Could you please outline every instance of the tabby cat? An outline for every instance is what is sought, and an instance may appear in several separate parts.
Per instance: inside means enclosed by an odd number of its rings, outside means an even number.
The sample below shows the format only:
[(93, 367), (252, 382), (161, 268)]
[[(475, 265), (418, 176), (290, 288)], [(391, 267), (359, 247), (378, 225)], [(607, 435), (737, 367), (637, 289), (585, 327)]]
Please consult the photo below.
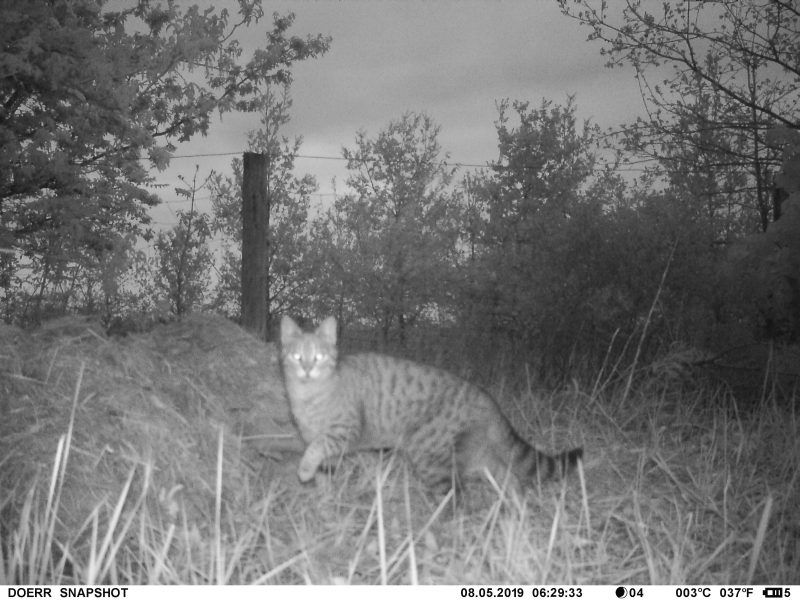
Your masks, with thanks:
[(313, 333), (304, 333), (290, 317), (284, 316), (281, 323), (281, 351), (284, 380), (293, 415), (307, 445), (299, 466), (298, 475), (302, 482), (310, 481), (320, 466), (333, 466), (344, 453), (364, 449), (392, 448), (402, 451), (423, 483), (438, 487), (489, 473), (499, 484), (507, 481), (519, 492), (539, 478), (562, 475), (582, 458), (582, 449), (577, 448), (553, 457), (539, 452), (519, 437), (490, 395), (480, 388), (446, 371), (406, 360), (373, 353), (337, 357), (336, 322), (333, 317), (326, 318)]

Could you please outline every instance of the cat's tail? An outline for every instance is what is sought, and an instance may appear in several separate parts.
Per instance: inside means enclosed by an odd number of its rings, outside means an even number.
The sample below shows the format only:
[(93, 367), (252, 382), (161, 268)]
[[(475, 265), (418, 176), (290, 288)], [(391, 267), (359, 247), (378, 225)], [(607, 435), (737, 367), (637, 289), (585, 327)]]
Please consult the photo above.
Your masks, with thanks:
[(517, 450), (515, 459), (514, 470), (520, 482), (532, 483), (536, 481), (542, 481), (561, 478), (571, 471), (575, 469), (579, 461), (583, 460), (583, 448), (578, 447), (555, 455), (549, 455), (538, 450), (517, 436), (515, 438)]
[(583, 447), (577, 447), (559, 454), (551, 458), (552, 464), (550, 467), (550, 476), (562, 477), (577, 467), (578, 461), (582, 461), (583, 457)]

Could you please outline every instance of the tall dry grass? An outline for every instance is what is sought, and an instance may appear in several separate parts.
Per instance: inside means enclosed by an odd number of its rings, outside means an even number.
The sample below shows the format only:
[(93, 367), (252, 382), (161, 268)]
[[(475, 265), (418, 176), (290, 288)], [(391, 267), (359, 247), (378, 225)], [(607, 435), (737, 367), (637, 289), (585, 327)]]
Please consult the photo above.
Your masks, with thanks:
[[(523, 423), (540, 447), (557, 451), (577, 440), (585, 446), (586, 464), (567, 480), (532, 490), (523, 500), (507, 496), (500, 486), (476, 485), (463, 497), (433, 495), (422, 489), (397, 456), (362, 454), (346, 459), (332, 475), (320, 475), (315, 486), (299, 486), (292, 474), (266, 480), (253, 471), (234, 504), (222, 493), (229, 463), (223, 457), (229, 432), (219, 429), (213, 509), (202, 515), (187, 509), (177, 493), (152, 485), (154, 463), (134, 464), (117, 494), (85, 509), (82, 525), (68, 532), (59, 527), (62, 485), (70, 469), (72, 448), (71, 427), (60, 440), (49, 473), (36, 478), (28, 488), (0, 491), (0, 509), (4, 513), (0, 559), (0, 583), (224, 584), (229, 583), (382, 583), (657, 584), (661, 583), (744, 584), (800, 582), (800, 448), (796, 402), (780, 402), (768, 392), (745, 409), (721, 388), (678, 386), (654, 376), (615, 388), (605, 383), (548, 394), (538, 393), (532, 384), (512, 394), (500, 384), (494, 387), (515, 423)], [(79, 383), (72, 400), (76, 406), (82, 396)]]

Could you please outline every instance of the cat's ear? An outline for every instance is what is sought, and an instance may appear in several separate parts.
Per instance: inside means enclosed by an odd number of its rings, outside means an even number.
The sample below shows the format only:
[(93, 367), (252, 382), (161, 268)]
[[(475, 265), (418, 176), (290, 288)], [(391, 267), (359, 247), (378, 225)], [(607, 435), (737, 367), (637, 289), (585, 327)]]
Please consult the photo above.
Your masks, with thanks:
[(302, 333), (301, 329), (293, 319), (287, 315), (283, 315), (281, 322), (281, 332), (280, 336), (282, 345), (286, 345), (292, 338)]
[(337, 324), (336, 320), (332, 315), (321, 322), (316, 331), (316, 333), (330, 344), (335, 346), (337, 337)]

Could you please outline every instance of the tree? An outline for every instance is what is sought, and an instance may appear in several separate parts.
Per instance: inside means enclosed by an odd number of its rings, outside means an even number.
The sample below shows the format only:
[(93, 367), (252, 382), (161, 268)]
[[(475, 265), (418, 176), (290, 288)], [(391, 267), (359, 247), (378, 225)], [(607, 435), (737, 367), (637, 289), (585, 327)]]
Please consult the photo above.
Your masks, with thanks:
[(401, 345), (405, 343), (407, 331), (426, 311), (435, 312), (447, 307), (452, 289), (450, 283), (456, 260), (461, 208), (456, 194), (447, 189), (454, 172), (446, 164), (438, 142), (439, 126), (427, 115), (410, 112), (393, 121), (372, 140), (362, 131), (356, 135), (356, 148), (343, 150), (350, 172), (347, 183), (355, 191), (337, 200), (335, 207), (336, 220), (331, 229), (346, 229), (336, 238), (348, 245), (338, 247), (332, 257), (335, 271), (350, 291), (349, 298), (358, 308), (359, 315), (368, 315), (380, 326), (384, 342), (388, 341), (391, 331), (396, 331)]
[(167, 232), (161, 232), (156, 236), (155, 243), (156, 256), (155, 287), (168, 302), (173, 314), (180, 316), (204, 305), (210, 287), (213, 256), (209, 246), (211, 234), (208, 216), (195, 212), (195, 199), (198, 191), (207, 187), (209, 182), (209, 177), (199, 187), (197, 183), (198, 166), (191, 185), (184, 188), (176, 188), (176, 192), (190, 200), (190, 209), (186, 211), (178, 211), (179, 222)]
[[(746, 186), (736, 182), (706, 189), (703, 195), (723, 192), (733, 196), (722, 204), (735, 205), (744, 194), (746, 207), (763, 232), (776, 214), (772, 192), (772, 177), (781, 162), (780, 150), (766, 144), (766, 132), (780, 125), (796, 130), (800, 127), (800, 11), (795, 3), (778, 0), (723, 0), (716, 2), (678, 1), (658, 4), (659, 13), (648, 11), (640, 0), (627, 0), (619, 18), (614, 16), (605, 0), (559, 0), (563, 11), (593, 29), (588, 39), (604, 41), (609, 65), (631, 64), (636, 70), (650, 116), (624, 129), (628, 141), (634, 149), (662, 161), (668, 173), (696, 177), (711, 170), (726, 179), (732, 170), (747, 174)], [(658, 85), (650, 85), (647, 72), (656, 67), (671, 69), (673, 74)], [(695, 148), (690, 152), (675, 152), (675, 145)], [(707, 157), (698, 162), (697, 155)]]
[(304, 296), (307, 301), (301, 306), (304, 310), (300, 313), (307, 316), (326, 315), (334, 315), (341, 328), (358, 318), (358, 311), (363, 307), (363, 303), (359, 302), (360, 292), (365, 289), (364, 281), (359, 280), (360, 273), (358, 269), (363, 265), (363, 256), (358, 254), (360, 232), (352, 226), (347, 217), (348, 213), (340, 208), (344, 199), (338, 201), (310, 223), (311, 231), (309, 238), (310, 264), (315, 265), (314, 271), (309, 279), (310, 288)]
[(179, 223), (168, 231), (159, 233), (155, 239), (156, 259), (156, 287), (169, 304), (172, 313), (179, 316), (203, 307), (210, 287), (210, 274), (213, 263), (213, 256), (208, 245), (210, 230), (205, 215), (189, 212), (179, 211)]
[[(574, 101), (571, 97), (565, 106), (553, 106), (551, 102), (543, 101), (539, 108), (531, 108), (529, 103), (503, 101), (498, 106), (499, 117), (496, 123), (499, 157), (490, 166), (491, 172), (480, 187), (486, 217), (483, 236), (484, 247), (483, 262), (478, 267), (485, 292), (484, 299), (496, 325), (504, 322), (515, 329), (526, 328), (532, 315), (537, 296), (546, 292), (554, 278), (552, 258), (553, 242), (565, 233), (565, 228), (580, 209), (582, 187), (592, 173), (595, 159), (589, 147), (593, 140), (594, 130), (586, 121), (581, 129), (576, 122)], [(513, 110), (513, 119), (508, 110)]]
[[(725, 245), (743, 233), (755, 230), (768, 219), (769, 207), (756, 197), (757, 212), (749, 209), (753, 206), (753, 192), (747, 172), (747, 148), (751, 147), (747, 134), (735, 129), (724, 129), (711, 124), (724, 122), (733, 123), (738, 119), (736, 106), (726, 102), (702, 80), (695, 78), (695, 86), (685, 90), (683, 108), (675, 110), (673, 122), (667, 127), (671, 135), (662, 135), (658, 142), (652, 132), (655, 127), (662, 127), (662, 123), (649, 127), (638, 127), (626, 131), (625, 142), (628, 149), (637, 152), (649, 144), (657, 144), (661, 170), (676, 202), (681, 205), (675, 209), (683, 211), (688, 222), (705, 229), (704, 242), (708, 245)], [(649, 130), (650, 141), (645, 142), (641, 134)]]
[(135, 257), (136, 236), (130, 233), (111, 234), (102, 248), (93, 249), (77, 244), (62, 231), (62, 236), (52, 232), (39, 232), (39, 236), (47, 236), (46, 242), (53, 252), (46, 255), (32, 254), (25, 269), (17, 268), (19, 261), (11, 252), (0, 255), (0, 286), (2, 297), (2, 319), (25, 325), (38, 322), (42, 315), (56, 316), (78, 311), (97, 315), (105, 322), (125, 311), (125, 304), (128, 293), (123, 289), (125, 277)]
[[(633, 64), (650, 111), (649, 118), (625, 128), (626, 140), (632, 148), (658, 159), (669, 178), (673, 195), (693, 217), (692, 229), (705, 222), (707, 234), (703, 256), (709, 257), (710, 244), (728, 246), (727, 257), (718, 251), (714, 266), (721, 280), (707, 302), (713, 306), (715, 317), (731, 329), (753, 324), (750, 335), (793, 340), (800, 338), (800, 284), (798, 280), (799, 233), (792, 172), (797, 167), (797, 136), (800, 129), (800, 13), (797, 3), (780, 0), (723, 0), (716, 2), (666, 2), (651, 14), (640, 1), (628, 0), (619, 18), (613, 16), (606, 2), (560, 0), (563, 11), (593, 28), (590, 38), (604, 42), (610, 65)], [(673, 72), (661, 85), (650, 85), (647, 76), (657, 66)]]
[(779, 220), (770, 224), (766, 232), (744, 237), (731, 247), (728, 275), (737, 284), (738, 290), (756, 309), (745, 315), (752, 319), (753, 311), (758, 315), (756, 336), (796, 343), (800, 338), (800, 132), (783, 127), (779, 127), (771, 132), (771, 142), (777, 146), (785, 148), (783, 167), (776, 180), (785, 194), (782, 209), (783, 214)]
[(294, 15), (276, 16), (263, 48), (257, 49), (250, 60), (242, 60), (243, 49), (234, 37), (237, 29), (257, 24), (264, 14), (259, 0), (238, 0), (236, 19), (226, 10), (202, 9), (194, 6), (183, 12), (174, 1), (156, 4), (142, 0), (123, 10), (105, 10), (105, 0), (9, 0), (1, 6), (3, 52), (0, 59), (0, 239), (4, 244), (6, 268), (20, 268), (8, 255), (10, 244), (29, 259), (35, 255), (54, 261), (59, 249), (50, 243), (67, 235), (83, 246), (101, 251), (115, 234), (138, 230), (139, 225), (147, 222), (146, 208), (158, 201), (146, 186), (151, 180), (143, 156), (156, 168), (165, 168), (176, 145), (206, 131), (214, 113), (261, 110), (264, 85), (289, 81), (292, 63), (324, 53), (330, 41), (320, 36), (303, 38), (287, 35)]

